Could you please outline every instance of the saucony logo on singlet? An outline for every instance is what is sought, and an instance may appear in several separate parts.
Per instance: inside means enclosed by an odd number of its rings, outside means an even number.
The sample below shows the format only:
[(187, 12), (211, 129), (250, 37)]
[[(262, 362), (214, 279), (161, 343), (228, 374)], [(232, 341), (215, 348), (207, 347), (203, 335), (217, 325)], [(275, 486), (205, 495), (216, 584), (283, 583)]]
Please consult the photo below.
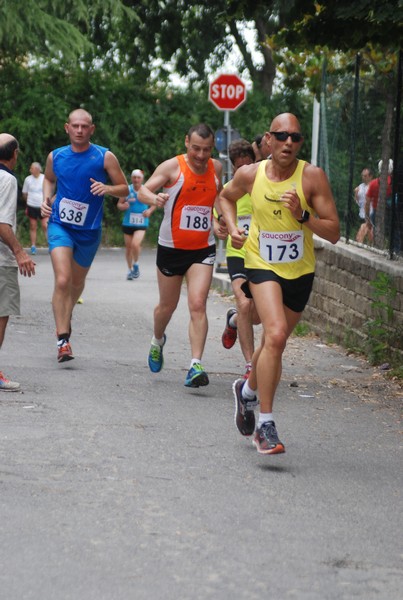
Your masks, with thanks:
[(201, 206), (197, 206), (187, 205), (186, 207), (188, 212), (190, 213), (192, 212), (196, 212), (203, 215), (207, 215), (210, 214), (211, 210), (211, 208), (206, 206), (207, 207)]

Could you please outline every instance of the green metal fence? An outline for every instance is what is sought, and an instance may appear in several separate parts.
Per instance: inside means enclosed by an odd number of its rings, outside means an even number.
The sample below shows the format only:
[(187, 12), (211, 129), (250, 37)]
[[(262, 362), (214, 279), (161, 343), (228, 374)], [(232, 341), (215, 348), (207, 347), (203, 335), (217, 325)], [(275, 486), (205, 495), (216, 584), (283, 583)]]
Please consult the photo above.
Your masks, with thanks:
[[(355, 200), (355, 189), (361, 182), (361, 171), (366, 167), (372, 170), (374, 178), (380, 177), (380, 189), (373, 243), (366, 238), (366, 243), (382, 251), (390, 258), (403, 257), (403, 145), (400, 118), (402, 103), (402, 52), (395, 67), (381, 77), (376, 75), (374, 70), (363, 64), (359, 55), (342, 71), (331, 70), (324, 65), (322, 81), (318, 151), (318, 163), (328, 174), (342, 223), (342, 234), (348, 242), (355, 241), (362, 222), (359, 217), (359, 210)], [(387, 168), (390, 158), (394, 163), (391, 191), (387, 194)], [(382, 158), (385, 166), (379, 174), (378, 163)]]

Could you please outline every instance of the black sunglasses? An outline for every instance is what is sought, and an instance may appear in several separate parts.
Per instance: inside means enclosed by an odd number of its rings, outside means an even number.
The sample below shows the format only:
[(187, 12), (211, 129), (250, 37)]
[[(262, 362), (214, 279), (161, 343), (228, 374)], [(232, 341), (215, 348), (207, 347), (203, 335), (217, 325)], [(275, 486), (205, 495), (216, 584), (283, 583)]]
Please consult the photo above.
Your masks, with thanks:
[(290, 136), (293, 143), (294, 141), (295, 143), (300, 142), (303, 138), (302, 134), (296, 132), (290, 133), (286, 131), (269, 131), (270, 135), (274, 135), (275, 138), (279, 141), (286, 141)]

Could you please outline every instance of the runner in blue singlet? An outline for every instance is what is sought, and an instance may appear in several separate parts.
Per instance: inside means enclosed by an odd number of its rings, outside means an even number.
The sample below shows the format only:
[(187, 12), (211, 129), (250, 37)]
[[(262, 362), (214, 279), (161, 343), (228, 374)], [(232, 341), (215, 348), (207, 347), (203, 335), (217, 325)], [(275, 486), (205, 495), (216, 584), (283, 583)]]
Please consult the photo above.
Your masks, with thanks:
[[(58, 340), (58, 363), (74, 359), (70, 343), (71, 321), (73, 309), (84, 288), (86, 276), (92, 263), (101, 239), (101, 234), (104, 194), (119, 197), (128, 195), (127, 182), (115, 155), (107, 149), (89, 142), (95, 130), (91, 115), (83, 109), (78, 109), (71, 112), (64, 127), (71, 144), (57, 149), (50, 153), (47, 160), (43, 190), (44, 200), (41, 207), (41, 214), (45, 217), (49, 216), (48, 233), (48, 240), (55, 280), (52, 302)], [(112, 185), (105, 184), (108, 178), (112, 181)]]
[(139, 169), (134, 169), (131, 174), (131, 178), (132, 182), (129, 186), (129, 194), (127, 198), (120, 198), (117, 204), (117, 208), (124, 212), (122, 223), (122, 231), (124, 235), (125, 249), (125, 256), (128, 268), (127, 280), (132, 280), (138, 278), (140, 274), (138, 262), (141, 250), (141, 245), (144, 239), (146, 231), (149, 225), (149, 218), (156, 208), (140, 201), (137, 193), (142, 185), (144, 177), (143, 171)]

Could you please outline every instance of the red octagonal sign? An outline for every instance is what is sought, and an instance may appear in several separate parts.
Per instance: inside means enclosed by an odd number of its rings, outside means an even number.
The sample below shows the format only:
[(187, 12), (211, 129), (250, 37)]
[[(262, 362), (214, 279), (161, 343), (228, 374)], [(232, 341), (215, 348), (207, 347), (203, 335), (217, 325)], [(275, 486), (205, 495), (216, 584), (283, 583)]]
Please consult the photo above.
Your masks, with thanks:
[(209, 83), (209, 100), (220, 110), (227, 110), (231, 111), (235, 110), (246, 101), (246, 87), (244, 82), (235, 74), (222, 74)]

